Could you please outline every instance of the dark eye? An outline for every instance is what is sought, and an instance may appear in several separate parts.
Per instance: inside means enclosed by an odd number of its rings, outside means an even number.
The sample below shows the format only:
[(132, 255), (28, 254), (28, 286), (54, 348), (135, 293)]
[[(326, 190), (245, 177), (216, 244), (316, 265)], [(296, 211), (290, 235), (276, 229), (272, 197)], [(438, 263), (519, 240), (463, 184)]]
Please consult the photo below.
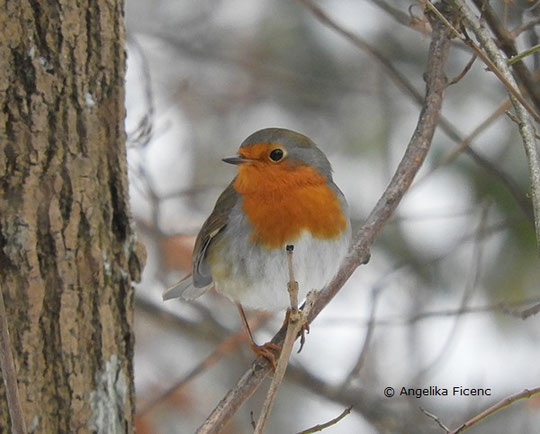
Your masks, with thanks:
[(283, 150), (278, 148), (279, 149), (274, 149), (270, 154), (270, 159), (276, 162), (280, 161), (283, 158), (284, 154)]

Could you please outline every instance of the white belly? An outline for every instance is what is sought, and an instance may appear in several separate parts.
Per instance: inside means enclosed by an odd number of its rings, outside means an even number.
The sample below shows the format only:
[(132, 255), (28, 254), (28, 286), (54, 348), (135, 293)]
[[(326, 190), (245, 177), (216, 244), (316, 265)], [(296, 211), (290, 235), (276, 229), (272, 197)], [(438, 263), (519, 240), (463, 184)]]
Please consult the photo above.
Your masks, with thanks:
[[(218, 249), (220, 258), (210, 266), (216, 289), (231, 299), (249, 308), (277, 311), (286, 309), (290, 304), (287, 284), (289, 280), (288, 263), (286, 248), (272, 249), (252, 245), (247, 234), (243, 236), (226, 236), (232, 240), (226, 247), (225, 243)], [(299, 286), (299, 301), (303, 300), (310, 290), (320, 290), (335, 276), (341, 263), (348, 251), (350, 240), (350, 224), (342, 237), (330, 241), (313, 238), (307, 230), (293, 242), (293, 271)], [(234, 230), (234, 228), (225, 228), (225, 231)]]

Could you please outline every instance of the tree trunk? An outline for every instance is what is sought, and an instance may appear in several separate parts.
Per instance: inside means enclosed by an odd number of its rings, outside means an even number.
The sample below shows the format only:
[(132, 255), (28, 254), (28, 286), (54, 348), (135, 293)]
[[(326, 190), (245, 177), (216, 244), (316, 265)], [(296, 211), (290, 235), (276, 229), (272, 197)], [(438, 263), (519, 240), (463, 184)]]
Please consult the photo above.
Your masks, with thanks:
[[(85, 432), (131, 432), (134, 406), (133, 365), (133, 280), (138, 278), (144, 257), (134, 235), (129, 212), (124, 135), (124, 79), (125, 67), (123, 5), (121, 0), (97, 0), (86, 2), (33, 0), (12, 1), (0, 0), (0, 288), (4, 295), (24, 418), (29, 432), (50, 433)], [(0, 428), (11, 426), (3, 384), (0, 393)]]

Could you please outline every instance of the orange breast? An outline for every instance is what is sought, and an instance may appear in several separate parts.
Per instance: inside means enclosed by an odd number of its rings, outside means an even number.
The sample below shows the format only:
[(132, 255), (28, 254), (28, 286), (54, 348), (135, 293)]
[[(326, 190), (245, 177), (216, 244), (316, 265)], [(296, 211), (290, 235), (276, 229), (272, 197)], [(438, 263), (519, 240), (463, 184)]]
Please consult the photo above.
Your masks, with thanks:
[(311, 167), (291, 167), (285, 164), (276, 165), (244, 164), (239, 167), (239, 172), (234, 184), (235, 190), (242, 195), (244, 211), (253, 227), (252, 240), (269, 248), (278, 248), (297, 239), (304, 230), (311, 232), (312, 236), (323, 239), (332, 239), (338, 237), (347, 226), (347, 221), (336, 194), (326, 184), (326, 179)]

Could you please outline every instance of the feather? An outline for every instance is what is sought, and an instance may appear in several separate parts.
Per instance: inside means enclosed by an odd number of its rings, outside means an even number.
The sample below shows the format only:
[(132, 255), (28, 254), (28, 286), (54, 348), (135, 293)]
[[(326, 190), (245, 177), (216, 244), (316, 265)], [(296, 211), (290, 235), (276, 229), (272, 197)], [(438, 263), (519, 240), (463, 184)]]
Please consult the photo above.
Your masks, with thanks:
[(193, 285), (193, 280), (191, 274), (173, 286), (169, 288), (164, 292), (162, 296), (164, 301), (176, 298), (180, 298), (186, 300), (191, 300), (196, 298), (203, 294), (211, 285), (204, 286), (198, 288)]

